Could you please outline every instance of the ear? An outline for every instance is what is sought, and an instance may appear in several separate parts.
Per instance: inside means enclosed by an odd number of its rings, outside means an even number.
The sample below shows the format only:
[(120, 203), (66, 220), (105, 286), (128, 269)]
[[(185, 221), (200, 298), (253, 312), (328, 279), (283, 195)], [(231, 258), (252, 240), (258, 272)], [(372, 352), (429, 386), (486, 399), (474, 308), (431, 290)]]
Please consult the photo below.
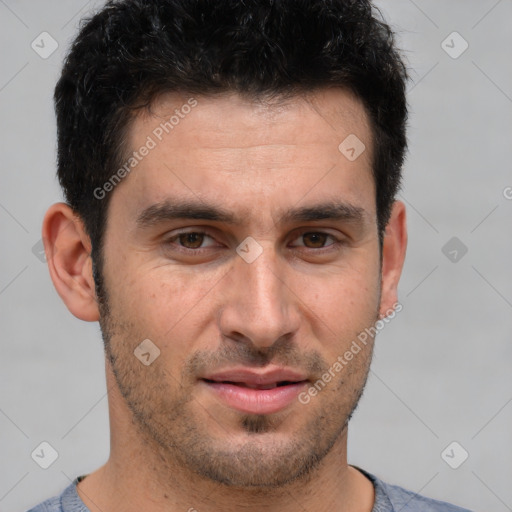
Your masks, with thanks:
[(382, 255), (381, 288), (381, 293), (380, 316), (383, 317), (390, 313), (395, 308), (398, 301), (397, 293), (397, 289), (404, 262), (406, 252), (407, 242), (406, 212), (404, 203), (400, 201), (395, 201), (393, 205), (389, 221), (386, 227), (383, 240)]
[(58, 293), (71, 313), (78, 318), (87, 321), (95, 321), (99, 319), (99, 314), (92, 271), (91, 242), (80, 219), (66, 203), (56, 203), (49, 208), (44, 218), (42, 232), (42, 236), (45, 248), (46, 257), (52, 281)]

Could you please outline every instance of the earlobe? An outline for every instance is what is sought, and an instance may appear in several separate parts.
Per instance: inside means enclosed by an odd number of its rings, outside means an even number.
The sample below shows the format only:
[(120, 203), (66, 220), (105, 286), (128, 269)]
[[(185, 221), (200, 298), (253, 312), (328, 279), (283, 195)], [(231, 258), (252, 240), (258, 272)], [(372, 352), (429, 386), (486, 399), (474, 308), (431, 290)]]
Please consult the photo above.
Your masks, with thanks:
[(49, 271), (57, 292), (73, 315), (85, 321), (98, 321), (99, 315), (92, 272), (91, 243), (81, 220), (66, 203), (56, 203), (49, 208), (43, 221), (42, 234)]
[(407, 242), (406, 212), (404, 203), (400, 201), (395, 201), (392, 208), (390, 219), (386, 227), (385, 235), (383, 240), (382, 255), (381, 294), (380, 315), (383, 317), (389, 315), (398, 302), (397, 289), (405, 258)]

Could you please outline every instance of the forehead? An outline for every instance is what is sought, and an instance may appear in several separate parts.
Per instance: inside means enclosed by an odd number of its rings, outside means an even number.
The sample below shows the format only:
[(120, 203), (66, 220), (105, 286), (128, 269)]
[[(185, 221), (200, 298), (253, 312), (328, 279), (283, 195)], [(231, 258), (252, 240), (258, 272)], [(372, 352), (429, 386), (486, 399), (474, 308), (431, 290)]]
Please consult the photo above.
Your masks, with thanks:
[(320, 141), (326, 142), (326, 135), (334, 142), (349, 134), (351, 130), (358, 131), (361, 138), (368, 138), (369, 122), (362, 102), (350, 91), (338, 88), (323, 89), (286, 98), (264, 98), (250, 99), (235, 93), (226, 93), (215, 96), (199, 96), (171, 93), (160, 96), (153, 102), (148, 110), (142, 110), (132, 123), (129, 132), (129, 140), (132, 146), (136, 146), (138, 141), (151, 130), (157, 138), (173, 135), (166, 138), (165, 144), (179, 146), (187, 139), (195, 145), (211, 145), (211, 143), (228, 146), (230, 141), (234, 139), (236, 147), (245, 147), (272, 142), (277, 143), (302, 142), (308, 144)]
[[(347, 90), (329, 89), (276, 101), (253, 101), (233, 93), (220, 96), (190, 96), (183, 94), (167, 94), (155, 101), (149, 111), (141, 112), (134, 120), (128, 130), (126, 162), (137, 153), (137, 162), (115, 192), (138, 210), (175, 196), (213, 200), (247, 213), (254, 209), (280, 202), (280, 206), (286, 206), (286, 201), (295, 203), (307, 196), (312, 200), (328, 193), (332, 196), (338, 194), (350, 202), (366, 202), (365, 210), (373, 210), (374, 186), (371, 170), (372, 152), (371, 129), (363, 104)], [(362, 152), (356, 159), (349, 158), (354, 152), (346, 154), (347, 144)]]

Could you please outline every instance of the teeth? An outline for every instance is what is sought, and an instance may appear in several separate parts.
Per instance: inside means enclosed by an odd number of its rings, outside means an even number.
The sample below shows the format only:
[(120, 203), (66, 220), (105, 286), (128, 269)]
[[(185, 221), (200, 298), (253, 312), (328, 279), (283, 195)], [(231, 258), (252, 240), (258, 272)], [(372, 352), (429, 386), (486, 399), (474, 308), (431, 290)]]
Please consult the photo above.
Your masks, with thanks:
[[(285, 381), (277, 382), (266, 384), (251, 384), (243, 382), (225, 381), (217, 381), (223, 383), (235, 385), (252, 389), (258, 389), (262, 390), (273, 389), (279, 386), (284, 386), (294, 384), (294, 382)], [(214, 380), (209, 382), (215, 382)]]
[(260, 385), (254, 385), (246, 384), (247, 387), (254, 389), (260, 389), (264, 390), (268, 389), (272, 389), (278, 386), (277, 385), (276, 383), (272, 383), (274, 384)]
[(262, 390), (271, 389), (277, 387), (277, 383), (272, 383), (264, 385), (254, 385), (242, 382), (231, 382), (231, 384), (234, 384), (239, 386), (246, 387), (252, 389), (258, 389)]

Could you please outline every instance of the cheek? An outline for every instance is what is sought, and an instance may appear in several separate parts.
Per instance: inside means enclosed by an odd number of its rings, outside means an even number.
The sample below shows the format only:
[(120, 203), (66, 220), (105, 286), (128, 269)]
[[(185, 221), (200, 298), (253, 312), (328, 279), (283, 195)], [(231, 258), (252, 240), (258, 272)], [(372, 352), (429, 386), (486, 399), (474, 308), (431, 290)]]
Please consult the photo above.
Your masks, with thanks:
[(308, 276), (305, 282), (297, 282), (296, 287), (300, 296), (304, 297), (311, 301), (319, 312), (325, 312), (327, 316), (333, 318), (340, 315), (334, 314), (343, 311), (343, 318), (358, 317), (366, 311), (373, 308), (378, 302), (380, 276), (377, 262), (354, 258), (354, 262), (344, 265), (321, 277), (315, 276)]
[(380, 278), (377, 265), (367, 265), (331, 275), (320, 279), (311, 277), (296, 287), (300, 291), (296, 293), (303, 305), (301, 314), (312, 327), (314, 338), (322, 341), (330, 356), (335, 358), (366, 328), (372, 327), (377, 319), (379, 304), (379, 282)]
[(116, 309), (118, 314), (137, 326), (137, 331), (153, 341), (163, 350), (172, 345), (173, 354), (180, 351), (180, 340), (184, 341), (183, 345), (190, 351), (192, 347), (189, 342), (198, 339), (197, 332), (205, 328), (205, 324), (212, 315), (208, 313), (209, 298), (214, 291), (216, 284), (223, 275), (214, 272), (198, 276), (197, 272), (183, 271), (169, 265), (150, 268), (140, 265), (131, 273), (129, 278), (119, 281), (119, 286), (115, 287), (118, 300)]

